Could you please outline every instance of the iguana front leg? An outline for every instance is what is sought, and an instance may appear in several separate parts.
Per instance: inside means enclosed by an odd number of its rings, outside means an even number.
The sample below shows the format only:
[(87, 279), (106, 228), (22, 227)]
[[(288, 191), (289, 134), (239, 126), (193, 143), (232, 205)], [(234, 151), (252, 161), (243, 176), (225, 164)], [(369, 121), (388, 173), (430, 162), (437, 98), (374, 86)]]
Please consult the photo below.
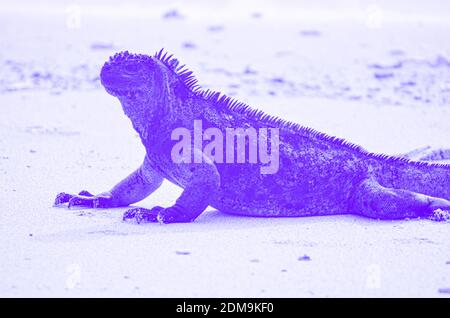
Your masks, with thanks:
[(109, 191), (97, 195), (93, 195), (87, 191), (83, 190), (77, 195), (70, 194), (62, 192), (57, 195), (55, 200), (54, 205), (59, 205), (67, 203), (69, 208), (73, 206), (79, 206), (93, 208), (109, 208), (123, 206), (127, 206), (131, 204), (142, 200), (158, 189), (164, 179), (149, 165), (147, 158), (146, 158), (141, 166), (127, 177), (116, 185)]
[(173, 206), (166, 208), (157, 206), (151, 209), (139, 208), (134, 208), (125, 212), (123, 219), (125, 220), (134, 218), (139, 223), (143, 222), (176, 223), (191, 222), (197, 218), (207, 207), (210, 203), (210, 198), (214, 196), (220, 185), (220, 176), (214, 163), (209, 158), (203, 155), (203, 163), (190, 163), (192, 164), (183, 163), (189, 172), (189, 182), (182, 193)]

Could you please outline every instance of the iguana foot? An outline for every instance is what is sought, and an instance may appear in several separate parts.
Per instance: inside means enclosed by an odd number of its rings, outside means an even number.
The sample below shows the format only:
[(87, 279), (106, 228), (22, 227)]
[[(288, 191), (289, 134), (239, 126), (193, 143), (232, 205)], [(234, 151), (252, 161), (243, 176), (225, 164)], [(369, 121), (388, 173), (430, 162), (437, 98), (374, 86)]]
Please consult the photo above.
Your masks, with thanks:
[(63, 192), (57, 195), (54, 202), (54, 206), (62, 205), (63, 204), (68, 203), (68, 209), (74, 206), (78, 206), (92, 208), (103, 208), (114, 207), (112, 201), (112, 197), (110, 193), (103, 193), (98, 195), (94, 195), (87, 191), (83, 189), (78, 195), (70, 194)]
[(186, 213), (186, 209), (177, 204), (174, 205), (159, 212), (157, 218), (159, 223), (185, 223), (194, 221), (198, 214), (194, 216), (188, 213)]
[(147, 222), (172, 223), (182, 223), (191, 222), (196, 218), (182, 212), (184, 210), (177, 205), (173, 206), (168, 208), (163, 208), (159, 206), (156, 206), (151, 209), (140, 208), (140, 207), (130, 209), (125, 212), (123, 216), (124, 221), (134, 218), (139, 225), (142, 222)]
[(123, 216), (123, 221), (129, 220), (134, 218), (139, 225), (142, 221), (146, 222), (157, 222), (158, 220), (157, 218), (160, 211), (164, 210), (165, 209), (159, 206), (156, 206), (151, 209), (147, 209), (138, 207), (130, 209), (125, 212)]
[(450, 220), (450, 208), (446, 209), (440, 209), (440, 208), (433, 211), (433, 215), (430, 218), (431, 220), (441, 222), (449, 222)]
[[(69, 194), (64, 192), (60, 192), (56, 197), (54, 202), (54, 206), (57, 206), (68, 202), (74, 197), (78, 195)], [(83, 190), (79, 192), (78, 196), (91, 197), (93, 197), (93, 195), (87, 191), (85, 190)]]

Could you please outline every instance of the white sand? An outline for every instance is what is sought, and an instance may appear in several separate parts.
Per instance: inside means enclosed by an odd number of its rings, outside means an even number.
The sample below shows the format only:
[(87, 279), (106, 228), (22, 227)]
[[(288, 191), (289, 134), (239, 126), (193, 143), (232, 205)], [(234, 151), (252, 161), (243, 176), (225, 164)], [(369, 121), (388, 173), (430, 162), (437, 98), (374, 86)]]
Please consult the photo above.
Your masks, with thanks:
[[(193, 70), (204, 87), (219, 89), (266, 111), (360, 144), (372, 151), (396, 154), (426, 146), (450, 148), (450, 131), (447, 83), (450, 89), (450, 68), (444, 65), (428, 66), (439, 56), (450, 57), (450, 45), (442, 40), (449, 26), (435, 22), (385, 22), (373, 29), (362, 21), (328, 23), (287, 21), (282, 23), (268, 13), (259, 19), (251, 18), (253, 7), (247, 7), (236, 20), (217, 17), (212, 21), (204, 17), (194, 18), (181, 8), (157, 2), (151, 18), (113, 20), (106, 16), (83, 14), (79, 28), (67, 29), (65, 12), (41, 16), (13, 13), (0, 19), (5, 36), (0, 55), (0, 296), (60, 296), (235, 297), (404, 296), (437, 297), (450, 295), (438, 290), (450, 287), (450, 224), (421, 220), (387, 222), (349, 216), (273, 219), (229, 216), (213, 211), (205, 212), (195, 223), (170, 225), (125, 223), (120, 220), (124, 209), (100, 210), (53, 208), (51, 203), (58, 191), (75, 192), (85, 189), (96, 193), (108, 189), (140, 164), (145, 152), (117, 100), (106, 94), (95, 80), (102, 63), (111, 53), (123, 49), (151, 53), (164, 46)], [(146, 207), (170, 205), (180, 192), (177, 187), (165, 182), (156, 193), (139, 204)], [(392, 64), (401, 59), (411, 59), (389, 79), (377, 81), (369, 64)], [(418, 100), (395, 90), (399, 83), (412, 78), (418, 79), (412, 93), (424, 99)], [(162, 14), (176, 7), (185, 19), (161, 19)], [(319, 30), (321, 36), (300, 36), (300, 30)], [(92, 43), (113, 44), (113, 48), (100, 50), (91, 48)], [(367, 89), (376, 87), (381, 92), (373, 98), (367, 98)], [(182, 48), (185, 41), (196, 43), (196, 49)], [(208, 26), (225, 26), (222, 31), (210, 32)], [(256, 70), (257, 74), (243, 74), (247, 67)], [(6, 60), (12, 60), (20, 71), (15, 71)], [(283, 83), (273, 83), (270, 79), (283, 77)], [(319, 89), (305, 89), (305, 85), (320, 85)], [(398, 57), (393, 50), (403, 50), (405, 55)], [(350, 93), (338, 87), (350, 86)], [(297, 260), (306, 254), (311, 260)], [(40, 74), (34, 82), (32, 74), (36, 72)]]

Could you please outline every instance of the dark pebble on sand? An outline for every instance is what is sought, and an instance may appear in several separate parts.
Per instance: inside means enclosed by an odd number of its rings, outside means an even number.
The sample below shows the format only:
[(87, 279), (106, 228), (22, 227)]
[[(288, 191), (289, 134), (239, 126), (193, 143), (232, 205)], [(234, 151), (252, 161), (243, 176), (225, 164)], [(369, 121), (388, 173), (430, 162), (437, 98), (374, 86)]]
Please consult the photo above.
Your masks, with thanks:
[(381, 80), (390, 78), (394, 77), (394, 74), (392, 73), (375, 73), (374, 76), (376, 79)]
[(309, 261), (312, 259), (307, 255), (306, 254), (298, 258), (298, 261)]
[(272, 78), (270, 81), (274, 83), (283, 83), (286, 81), (281, 77), (275, 77), (277, 78)]
[(248, 66), (247, 66), (244, 71), (244, 74), (254, 75), (258, 73), (257, 71), (252, 69)]
[(416, 84), (416, 82), (412, 81), (408, 81), (400, 83), (401, 86), (415, 86)]
[(173, 10), (167, 11), (163, 16), (164, 19), (181, 19), (185, 17), (178, 12), (179, 11), (175, 9)]
[(184, 42), (182, 45), (183, 48), (190, 49), (195, 49), (197, 47), (194, 43), (190, 42)]

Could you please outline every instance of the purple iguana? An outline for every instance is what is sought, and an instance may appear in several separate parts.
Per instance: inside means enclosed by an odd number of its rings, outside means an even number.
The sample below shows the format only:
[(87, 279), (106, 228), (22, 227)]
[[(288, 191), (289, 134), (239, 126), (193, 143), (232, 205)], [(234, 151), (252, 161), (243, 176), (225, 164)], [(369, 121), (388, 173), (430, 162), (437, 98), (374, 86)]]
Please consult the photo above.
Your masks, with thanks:
[[(101, 69), (101, 81), (107, 92), (120, 100), (125, 113), (130, 119), (146, 150), (146, 155), (141, 166), (109, 191), (98, 195), (83, 191), (76, 195), (61, 193), (56, 197), (55, 204), (101, 208), (127, 206), (145, 198), (158, 189), (164, 178), (185, 189), (174, 205), (166, 208), (157, 206), (150, 209), (135, 207), (125, 212), (123, 219), (165, 223), (194, 221), (208, 206), (227, 213), (251, 216), (277, 217), (312, 216), (336, 214), (352, 214), (381, 219), (397, 219), (431, 216), (436, 209), (450, 210), (450, 165), (409, 160), (404, 158), (371, 153), (347, 141), (263, 113), (217, 92), (201, 90), (192, 74), (174, 58), (161, 51), (153, 56), (124, 52), (116, 54)], [(204, 143), (193, 148), (193, 153), (202, 159), (200, 163), (174, 163), (171, 153), (176, 142), (172, 137), (173, 130), (182, 127), (193, 133), (195, 122), (201, 120), (203, 130), (215, 128), (224, 133), (227, 128), (274, 128), (279, 130), (279, 147), (278, 172), (270, 174), (261, 174), (262, 163), (230, 163), (216, 162), (201, 149)], [(244, 141), (249, 146), (249, 138)]]

